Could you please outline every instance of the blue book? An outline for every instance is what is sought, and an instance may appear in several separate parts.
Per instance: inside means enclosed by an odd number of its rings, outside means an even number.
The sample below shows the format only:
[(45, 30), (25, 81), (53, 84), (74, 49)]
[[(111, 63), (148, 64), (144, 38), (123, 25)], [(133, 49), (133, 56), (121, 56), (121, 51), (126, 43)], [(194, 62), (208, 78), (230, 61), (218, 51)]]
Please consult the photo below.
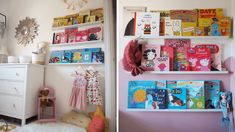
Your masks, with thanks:
[(72, 63), (82, 63), (82, 57), (83, 49), (76, 49), (72, 50)]
[(219, 103), (220, 95), (219, 97), (220, 89), (220, 81), (218, 80), (211, 80), (209, 81), (205, 81), (205, 108), (208, 109), (214, 109), (219, 108), (218, 101)]
[(187, 108), (190, 109), (204, 109), (205, 107), (205, 103), (204, 88), (204, 81), (188, 81), (187, 92)]
[(168, 88), (168, 109), (186, 109), (187, 107), (186, 102), (187, 98), (186, 93), (186, 88)]
[(85, 63), (91, 63), (92, 61), (92, 53), (90, 49), (83, 49), (82, 58), (82, 62)]
[(175, 87), (180, 88), (187, 88), (188, 86), (188, 81), (182, 80), (178, 81), (177, 82), (177, 86)]
[(155, 83), (155, 81), (129, 81), (128, 86), (128, 108), (134, 108), (141, 109), (145, 109), (145, 106), (146, 96), (147, 98), (146, 93), (147, 93), (146, 90), (149, 89), (154, 89), (156, 88)]
[(177, 81), (167, 81), (167, 88), (177, 88)]
[(50, 57), (49, 63), (61, 63), (62, 55), (62, 51), (52, 51)]
[(62, 51), (62, 54), (61, 63), (71, 63), (72, 61), (72, 51), (70, 50), (66, 50)]
[(166, 107), (166, 91), (167, 93), (166, 89), (147, 89), (147, 98), (145, 104), (145, 108), (148, 109), (165, 109)]
[(167, 86), (166, 81), (167, 80), (159, 80), (155, 82), (157, 83), (156, 84), (157, 88), (162, 89), (166, 89)]

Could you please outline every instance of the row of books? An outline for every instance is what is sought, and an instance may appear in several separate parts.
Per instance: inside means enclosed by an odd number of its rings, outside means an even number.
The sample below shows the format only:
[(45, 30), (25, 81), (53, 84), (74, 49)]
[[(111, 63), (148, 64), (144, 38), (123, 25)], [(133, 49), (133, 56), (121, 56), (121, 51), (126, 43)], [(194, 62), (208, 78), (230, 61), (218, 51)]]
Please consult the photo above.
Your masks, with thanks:
[[(132, 32), (137, 36), (145, 37), (146, 38), (150, 37), (165, 36), (231, 36), (232, 31), (232, 27), (231, 25), (232, 21), (231, 17), (224, 16), (222, 8), (205, 9), (183, 10), (152, 10), (146, 13), (146, 7), (124, 7), (124, 25), (126, 25), (125, 30), (125, 35), (133, 35)], [(135, 27), (132, 30), (131, 27)], [(133, 24), (135, 26), (130, 26)]]
[(69, 43), (78, 42), (91, 41), (98, 40), (102, 40), (103, 32), (102, 26), (97, 26), (95, 27), (91, 27), (87, 29), (82, 30), (78, 30), (78, 28), (77, 27), (73, 28), (66, 28), (64, 32), (58, 32), (53, 34), (53, 40), (52, 44)]
[(219, 44), (195, 44), (191, 46), (191, 42), (190, 39), (165, 39), (164, 45), (152, 44), (142, 44), (142, 52), (141, 65), (145, 67), (147, 71), (222, 71), (221, 52), (221, 48)]
[(56, 18), (54, 18), (52, 27), (57, 27), (73, 25), (85, 23), (99, 21), (103, 21), (103, 8), (99, 8), (95, 9), (92, 9), (82, 10), (78, 13), (65, 16)]
[(128, 108), (141, 109), (215, 109), (219, 108), (219, 104), (220, 96), (219, 97), (220, 89), (220, 80), (194, 81), (172, 81), (160, 80), (158, 81), (129, 81), (128, 92)]
[(50, 58), (49, 63), (95, 63), (104, 63), (104, 52), (100, 49), (102, 48), (88, 48), (84, 49), (78, 49), (68, 50), (52, 51), (50, 55)]

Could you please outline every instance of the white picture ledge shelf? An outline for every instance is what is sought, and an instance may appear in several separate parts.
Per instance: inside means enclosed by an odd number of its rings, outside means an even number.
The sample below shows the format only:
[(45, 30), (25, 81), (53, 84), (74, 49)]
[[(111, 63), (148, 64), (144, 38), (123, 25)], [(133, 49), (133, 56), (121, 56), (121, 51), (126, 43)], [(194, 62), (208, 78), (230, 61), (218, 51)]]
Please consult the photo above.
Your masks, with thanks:
[(174, 74), (178, 75), (178, 74), (182, 75), (183, 74), (187, 75), (192, 74), (197, 75), (201, 75), (216, 74), (229, 74), (229, 72), (227, 71), (147, 71), (143, 73), (146, 74)]
[(55, 31), (56, 30), (62, 30), (68, 28), (82, 27), (89, 26), (98, 25), (103, 23), (103, 21), (97, 21), (95, 22), (91, 22), (79, 24), (66, 26), (56, 27), (54, 27), (51, 29)]
[(70, 66), (83, 65), (104, 65), (104, 63), (48, 63), (47, 66)]
[(220, 109), (137, 109), (129, 108), (125, 110), (129, 111), (144, 112), (222, 112), (222, 110)]
[(80, 45), (93, 44), (99, 44), (103, 42), (103, 40), (94, 40), (92, 41), (88, 41), (80, 42), (66, 43), (54, 44), (50, 44), (50, 47), (54, 47), (63, 46), (71, 46)]
[[(145, 38), (141, 38), (144, 39), (228, 39), (232, 37), (228, 36), (157, 36), (159, 37)], [(124, 36), (124, 38), (134, 39), (139, 37), (133, 36)]]

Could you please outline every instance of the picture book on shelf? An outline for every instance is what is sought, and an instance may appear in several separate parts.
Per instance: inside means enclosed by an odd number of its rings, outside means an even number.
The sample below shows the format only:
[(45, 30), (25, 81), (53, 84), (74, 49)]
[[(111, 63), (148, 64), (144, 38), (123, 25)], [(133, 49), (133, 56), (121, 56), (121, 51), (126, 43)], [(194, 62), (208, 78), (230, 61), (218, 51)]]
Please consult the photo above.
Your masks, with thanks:
[(75, 49), (71, 51), (72, 53), (72, 63), (82, 63), (82, 56), (83, 50), (81, 49)]
[(172, 21), (170, 17), (165, 17), (164, 20), (164, 28), (165, 28), (164, 32), (164, 36), (174, 36), (172, 28)]
[(54, 33), (53, 36), (53, 44), (66, 43), (67, 43), (68, 37), (66, 36), (68, 35), (63, 32), (58, 32), (60, 33)]
[(182, 26), (181, 24), (182, 28), (182, 36), (195, 36), (196, 35), (197, 23), (195, 22), (182, 22)]
[(191, 41), (189, 40), (191, 39), (165, 39), (165, 46), (171, 47), (174, 48), (174, 70), (177, 71), (187, 71), (191, 70), (189, 68), (189, 64), (187, 60), (187, 49), (190, 48)]
[(70, 50), (65, 50), (63, 51), (62, 52), (61, 63), (71, 63), (72, 61), (72, 51)]
[(154, 64), (155, 62), (155, 65), (154, 70), (157, 71), (169, 71), (169, 58), (167, 57), (158, 57), (157, 59), (156, 57)]
[(178, 19), (183, 21), (181, 22), (193, 22), (197, 23), (197, 10), (170, 10), (170, 15), (171, 19)]
[(62, 51), (52, 51), (50, 56), (49, 63), (61, 63), (62, 57)]
[(172, 29), (174, 37), (175, 36), (182, 36), (181, 29), (181, 20), (171, 20), (172, 24)]
[(93, 16), (95, 16), (95, 21), (103, 21), (104, 19), (103, 20), (104, 12), (103, 8), (96, 8), (98, 9), (93, 9), (90, 11), (90, 15)]
[(141, 36), (143, 38), (150, 38), (159, 36), (160, 26), (160, 13), (158, 12), (152, 13), (154, 12), (136, 12), (135, 15), (135, 36)]
[(187, 88), (188, 86), (188, 81), (182, 80), (178, 80), (177, 82), (177, 86), (175, 87), (180, 88)]
[(211, 80), (209, 81), (205, 81), (205, 106), (206, 109), (215, 109), (219, 108), (218, 101), (219, 103), (220, 97), (219, 95), (220, 91), (220, 81), (218, 80)]
[(158, 80), (157, 79), (156, 84), (157, 89), (166, 89), (167, 85), (167, 81), (165, 80)]
[(177, 88), (177, 81), (173, 80), (167, 80), (166, 84), (167, 82), (167, 88)]
[(223, 17), (223, 9), (221, 8), (210, 8), (206, 9), (197, 9), (198, 13), (198, 18), (218, 18)]
[(147, 89), (155, 89), (155, 81), (129, 81), (128, 86), (128, 108), (132, 108), (145, 109), (145, 105), (147, 98)]
[(172, 47), (165, 46), (161, 46), (161, 57), (169, 57), (169, 61), (170, 71), (173, 71), (174, 59), (174, 52)]
[(161, 47), (160, 45), (150, 44), (143, 44), (142, 47), (142, 54), (141, 65), (147, 68), (149, 68), (149, 70), (154, 70), (155, 64), (155, 59), (160, 57), (160, 53)]
[(92, 52), (92, 63), (104, 63), (104, 52), (102, 51), (98, 51), (100, 52)]
[(231, 17), (222, 17), (224, 18), (219, 18), (219, 31), (222, 37), (223, 36), (231, 36), (232, 32), (232, 30), (231, 21), (232, 23), (231, 19), (232, 21)]
[(88, 30), (89, 36), (88, 34), (89, 41), (98, 40), (102, 40), (103, 38), (103, 31), (102, 26), (96, 26), (98, 27), (93, 27), (88, 29)]
[(66, 27), (65, 32), (68, 36), (68, 43), (72, 43), (75, 42), (76, 38), (76, 34), (78, 31), (78, 29), (76, 28), (67, 28)]
[(206, 48), (210, 49), (211, 57), (211, 71), (222, 71), (222, 66), (221, 51), (221, 46), (218, 44), (197, 44), (193, 46), (199, 49), (202, 48), (202, 49)]
[(204, 88), (204, 81), (188, 81), (187, 94), (187, 108), (190, 109), (204, 109), (205, 107), (205, 103)]
[(168, 88), (168, 109), (186, 109), (187, 107), (186, 102), (187, 98), (186, 93), (186, 88)]
[(88, 41), (88, 34), (89, 36), (88, 30), (84, 30), (76, 32), (76, 36), (75, 41), (78, 42)]
[(92, 61), (92, 53), (90, 49), (83, 49), (82, 58), (82, 62), (85, 63), (91, 63)]
[(124, 34), (124, 36), (133, 36), (135, 35), (134, 30), (134, 28), (135, 24), (134, 26), (135, 21), (134, 16), (135, 18), (135, 12), (146, 12), (147, 7), (143, 7), (139, 6), (141, 7), (131, 6), (125, 6), (127, 7), (123, 7), (123, 30), (121, 31), (125, 31)]
[(187, 58), (190, 65), (190, 69), (193, 71), (211, 71), (211, 54), (210, 49), (205, 47), (203, 48), (193, 47), (195, 48), (191, 48), (187, 50)]
[(211, 36), (212, 34), (211, 35), (212, 31), (211, 26), (212, 22), (213, 22), (211, 18), (198, 18), (198, 28), (196, 32), (197, 34), (197, 36)]
[(146, 96), (145, 109), (165, 109), (166, 107), (166, 89), (147, 89), (146, 92)]

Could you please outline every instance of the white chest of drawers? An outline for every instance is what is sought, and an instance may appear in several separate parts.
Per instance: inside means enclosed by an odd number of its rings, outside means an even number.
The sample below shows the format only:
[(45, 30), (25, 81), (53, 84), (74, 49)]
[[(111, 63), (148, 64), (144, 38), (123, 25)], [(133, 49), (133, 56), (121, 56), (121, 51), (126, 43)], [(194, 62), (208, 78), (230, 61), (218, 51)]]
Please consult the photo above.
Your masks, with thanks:
[(24, 125), (27, 119), (36, 115), (37, 115), (37, 98), (38, 90), (42, 85), (43, 87), (44, 77), (44, 66), (40, 65), (28, 64), (0, 64), (0, 115), (3, 115), (16, 118), (21, 120), (21, 124)]

